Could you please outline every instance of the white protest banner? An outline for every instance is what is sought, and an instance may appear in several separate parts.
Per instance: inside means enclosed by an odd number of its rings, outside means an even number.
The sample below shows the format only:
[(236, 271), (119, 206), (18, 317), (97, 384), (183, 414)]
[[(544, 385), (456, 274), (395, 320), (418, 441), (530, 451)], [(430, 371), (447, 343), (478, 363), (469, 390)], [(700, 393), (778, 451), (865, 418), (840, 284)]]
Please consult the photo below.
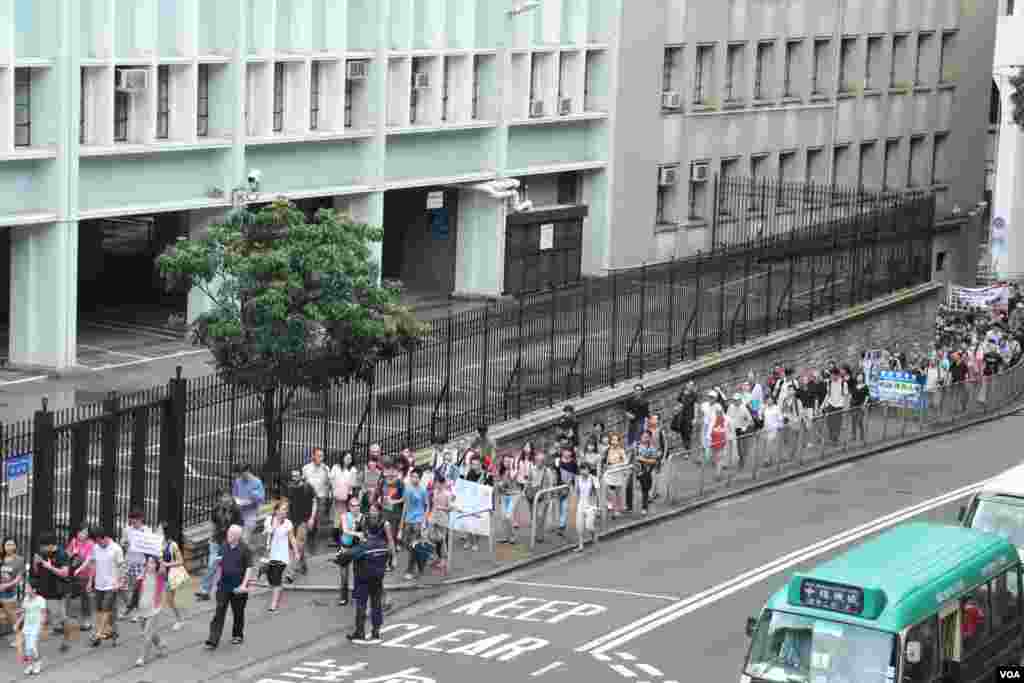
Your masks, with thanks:
[(954, 308), (993, 307), (1007, 307), (1009, 297), (1009, 288), (1004, 285), (978, 288), (950, 287), (950, 303)]
[(460, 478), (455, 484), (454, 491), (455, 496), (454, 505), (459, 510), (451, 512), (451, 530), (458, 532), (469, 533), (481, 536), (491, 536), (491, 513), (493, 509), (493, 492), (492, 487), (483, 485)]
[(125, 551), (140, 553), (147, 555), (151, 555), (159, 557), (161, 555), (163, 539), (161, 535), (137, 529), (128, 529), (127, 535), (128, 546)]

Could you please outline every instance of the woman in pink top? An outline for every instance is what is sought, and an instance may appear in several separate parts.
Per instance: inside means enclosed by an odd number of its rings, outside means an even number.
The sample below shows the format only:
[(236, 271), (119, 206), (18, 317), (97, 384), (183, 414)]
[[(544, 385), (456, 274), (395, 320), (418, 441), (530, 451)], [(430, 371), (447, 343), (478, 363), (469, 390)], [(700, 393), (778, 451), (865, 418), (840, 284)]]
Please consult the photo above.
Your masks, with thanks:
[(449, 516), (451, 504), (454, 499), (451, 487), (454, 483), (445, 481), (443, 473), (436, 474), (431, 487), (430, 512), (430, 538), (434, 544), (437, 558), (434, 565), (442, 575), (447, 575), (448, 568), (447, 553), (447, 547), (449, 524)]
[[(86, 563), (92, 553), (94, 542), (89, 527), (83, 525), (71, 538), (66, 546), (65, 551), (71, 563), (73, 570)], [(90, 565), (76, 578), (79, 583), (81, 616), (81, 629), (86, 631), (91, 630), (92, 602), (92, 581), (95, 570), (94, 565)]]

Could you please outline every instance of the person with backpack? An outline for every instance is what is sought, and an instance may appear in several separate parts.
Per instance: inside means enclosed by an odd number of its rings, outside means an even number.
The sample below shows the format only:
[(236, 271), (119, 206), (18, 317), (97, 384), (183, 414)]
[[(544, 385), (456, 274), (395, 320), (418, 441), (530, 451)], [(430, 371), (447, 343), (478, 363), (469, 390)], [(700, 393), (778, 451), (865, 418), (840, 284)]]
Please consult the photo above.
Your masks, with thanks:
[(720, 404), (716, 402), (711, 406), (711, 415), (705, 435), (705, 442), (709, 453), (710, 461), (714, 468), (716, 481), (721, 478), (725, 458), (727, 457), (732, 427), (731, 422), (725, 414)]

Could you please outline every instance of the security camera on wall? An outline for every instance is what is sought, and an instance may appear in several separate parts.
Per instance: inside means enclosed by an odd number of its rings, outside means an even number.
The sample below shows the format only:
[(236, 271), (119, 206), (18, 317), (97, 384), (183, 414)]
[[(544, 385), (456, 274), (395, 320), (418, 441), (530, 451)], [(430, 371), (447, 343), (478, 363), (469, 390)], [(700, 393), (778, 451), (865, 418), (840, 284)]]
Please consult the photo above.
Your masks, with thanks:
[(262, 178), (262, 173), (259, 169), (254, 169), (249, 171), (247, 178), (251, 192), (257, 192)]

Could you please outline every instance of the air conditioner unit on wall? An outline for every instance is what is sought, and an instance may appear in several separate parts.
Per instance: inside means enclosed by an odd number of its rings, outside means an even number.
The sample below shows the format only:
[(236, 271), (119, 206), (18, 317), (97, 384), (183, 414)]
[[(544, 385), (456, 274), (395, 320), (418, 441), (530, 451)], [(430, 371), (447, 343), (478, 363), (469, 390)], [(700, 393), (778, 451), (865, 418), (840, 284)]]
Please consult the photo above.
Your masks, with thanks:
[(413, 87), (416, 89), (426, 89), (430, 88), (430, 73), (420, 72), (413, 75)]
[(662, 107), (666, 109), (677, 109), (681, 108), (682, 102), (680, 92), (666, 91), (662, 93)]
[(562, 97), (559, 101), (559, 114), (563, 116), (573, 114), (573, 99), (570, 97)]
[(672, 166), (668, 167), (662, 167), (659, 171), (659, 186), (665, 187), (675, 185), (678, 178), (678, 167)]
[(692, 163), (690, 170), (690, 180), (696, 182), (702, 182), (707, 181), (709, 174), (709, 164), (705, 162)]
[(529, 113), (530, 117), (536, 118), (537, 117), (543, 117), (545, 114), (544, 102), (540, 100), (535, 100), (530, 102)]
[(368, 61), (348, 61), (346, 65), (346, 78), (350, 80), (363, 80), (368, 77), (369, 65)]
[(116, 88), (118, 90), (128, 92), (136, 92), (148, 90), (150, 73), (148, 69), (121, 69), (117, 71)]

